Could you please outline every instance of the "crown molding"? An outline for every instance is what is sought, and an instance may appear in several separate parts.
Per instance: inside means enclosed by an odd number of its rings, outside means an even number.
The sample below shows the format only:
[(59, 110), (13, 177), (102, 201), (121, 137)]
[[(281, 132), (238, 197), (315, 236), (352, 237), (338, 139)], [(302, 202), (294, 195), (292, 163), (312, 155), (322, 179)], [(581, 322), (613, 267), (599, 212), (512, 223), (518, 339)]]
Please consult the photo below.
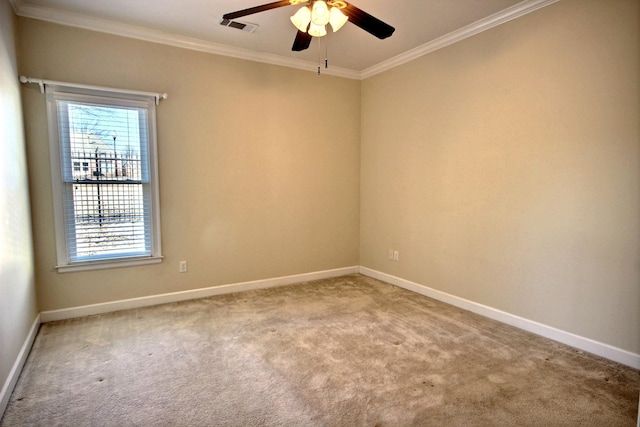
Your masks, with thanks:
[(22, 0), (8, 0), (9, 3), (12, 7), (14, 11), (14, 13), (18, 14), (18, 10), (20, 9), (22, 2)]
[[(41, 6), (25, 4), (22, 0), (9, 0), (16, 14), (21, 16), (84, 29), (197, 51), (263, 63), (316, 72), (317, 63), (295, 59), (207, 41), (200, 39), (168, 33), (147, 28)], [(554, 3), (560, 0), (526, 0), (511, 7), (461, 28), (415, 48), (361, 71), (337, 67), (332, 67), (322, 70), (323, 74), (352, 79), (363, 80), (411, 61), (445, 47)]]
[[(304, 61), (273, 54), (260, 52), (207, 41), (200, 39), (169, 33), (124, 23), (46, 7), (25, 4), (20, 0), (9, 0), (14, 2), (14, 9), (19, 16), (41, 20), (63, 25), (125, 37), (156, 43), (192, 50), (258, 62), (316, 72), (318, 66), (315, 62)], [(322, 70), (322, 74), (330, 75), (352, 79), (360, 79), (360, 72), (338, 67), (331, 67)]]
[(365, 79), (414, 60), (418, 58), (482, 32), (535, 11), (560, 0), (526, 0), (509, 8), (503, 10), (438, 38), (366, 69), (361, 72), (361, 79)]

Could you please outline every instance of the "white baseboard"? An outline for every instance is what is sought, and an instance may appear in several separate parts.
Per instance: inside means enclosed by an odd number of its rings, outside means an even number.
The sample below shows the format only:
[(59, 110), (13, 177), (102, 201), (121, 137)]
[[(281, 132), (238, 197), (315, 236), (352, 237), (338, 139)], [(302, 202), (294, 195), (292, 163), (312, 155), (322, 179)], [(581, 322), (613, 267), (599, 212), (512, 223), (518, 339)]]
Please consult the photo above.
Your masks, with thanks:
[(359, 272), (364, 275), (389, 283), (420, 294), (481, 315), (521, 329), (605, 358), (631, 367), (640, 370), (640, 355), (603, 343), (568, 332), (534, 321), (527, 319), (487, 306), (437, 290), (428, 287), (417, 283), (364, 267), (360, 267)]
[(37, 315), (19, 353), (9, 374), (0, 392), (0, 417), (1, 419), (8, 404), (11, 395), (17, 382), (33, 344), (41, 323), (40, 315)]
[(83, 306), (57, 310), (40, 312), (40, 318), (43, 323), (117, 311), (188, 300), (244, 291), (274, 287), (339, 276), (358, 273), (359, 266), (348, 267), (302, 274), (218, 286), (157, 295)]

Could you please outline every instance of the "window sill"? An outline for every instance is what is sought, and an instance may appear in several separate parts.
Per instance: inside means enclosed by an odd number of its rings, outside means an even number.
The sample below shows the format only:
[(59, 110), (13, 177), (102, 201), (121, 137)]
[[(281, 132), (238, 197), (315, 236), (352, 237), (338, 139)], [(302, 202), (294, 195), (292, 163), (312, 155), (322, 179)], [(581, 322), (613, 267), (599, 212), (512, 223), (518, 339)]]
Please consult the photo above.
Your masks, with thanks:
[(128, 267), (151, 264), (161, 263), (163, 258), (162, 256), (158, 256), (154, 257), (135, 258), (125, 259), (82, 262), (66, 265), (56, 266), (58, 273), (63, 273), (85, 271), (107, 269)]

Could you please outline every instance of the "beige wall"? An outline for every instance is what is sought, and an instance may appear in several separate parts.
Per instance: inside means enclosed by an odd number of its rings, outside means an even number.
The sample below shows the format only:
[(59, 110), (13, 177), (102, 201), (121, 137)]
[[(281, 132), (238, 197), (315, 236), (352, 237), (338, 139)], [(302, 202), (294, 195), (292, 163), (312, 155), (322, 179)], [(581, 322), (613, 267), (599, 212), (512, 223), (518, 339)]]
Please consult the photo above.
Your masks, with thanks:
[[(0, 0), (0, 253), (0, 397), (1, 399), (12, 368), (37, 316), (36, 296), (35, 291), (28, 187), (24, 137), (14, 38), (15, 16), (11, 7), (6, 0)], [(0, 418), (4, 408), (0, 401)]]
[[(361, 265), (595, 340), (640, 354), (640, 71), (639, 2), (634, 0), (565, 0), (367, 80), (363, 83), (362, 118)], [(400, 261), (394, 263), (387, 258), (388, 249), (400, 250)]]
[[(360, 82), (315, 74), (310, 72), (238, 60), (20, 18), (21, 73), (36, 78), (139, 90), (168, 92), (169, 98), (157, 108), (162, 236), (164, 262), (158, 265), (88, 272), (59, 274), (55, 270), (55, 254), (49, 160), (44, 99), (36, 86), (23, 87), (30, 176), (32, 182), (38, 295), (42, 311), (199, 288), (318, 271), (357, 265), (359, 249), (359, 200)], [(178, 274), (179, 260), (189, 261), (189, 273)]]

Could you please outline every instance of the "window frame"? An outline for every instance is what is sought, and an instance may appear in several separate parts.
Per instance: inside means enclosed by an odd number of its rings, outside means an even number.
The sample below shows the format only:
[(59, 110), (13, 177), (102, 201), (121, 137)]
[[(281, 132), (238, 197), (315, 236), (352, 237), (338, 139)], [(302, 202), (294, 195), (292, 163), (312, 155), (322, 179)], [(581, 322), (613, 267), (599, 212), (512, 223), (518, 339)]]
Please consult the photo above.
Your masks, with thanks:
[[(47, 85), (45, 90), (46, 96), (54, 214), (54, 224), (56, 243), (57, 271), (61, 273), (134, 266), (159, 263), (162, 261), (161, 242), (160, 211), (156, 123), (156, 106), (159, 98), (151, 95), (108, 89)], [(73, 203), (68, 203), (68, 190), (63, 174), (63, 147), (57, 101), (88, 102), (104, 106), (144, 108), (147, 112), (147, 142), (149, 182), (148, 187), (149, 196), (150, 222), (148, 236), (151, 240), (150, 255), (134, 256), (118, 256), (110, 258), (99, 257), (91, 259), (72, 261), (69, 252), (69, 238), (65, 224), (66, 212), (67, 207), (72, 207)], [(70, 133), (67, 128), (66, 135)]]

